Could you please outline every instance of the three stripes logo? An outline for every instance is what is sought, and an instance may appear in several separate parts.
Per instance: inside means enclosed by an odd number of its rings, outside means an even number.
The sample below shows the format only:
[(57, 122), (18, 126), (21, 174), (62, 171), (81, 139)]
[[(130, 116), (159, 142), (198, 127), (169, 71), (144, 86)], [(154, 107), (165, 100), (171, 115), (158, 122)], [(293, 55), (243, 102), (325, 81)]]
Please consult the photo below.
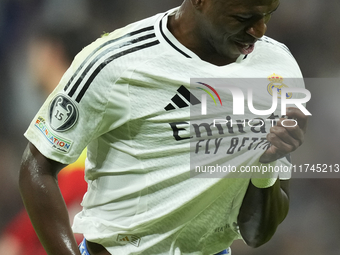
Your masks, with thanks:
[(202, 114), (206, 114), (206, 109), (207, 99), (206, 95), (208, 94), (213, 100), (216, 106), (217, 104), (216, 100), (214, 96), (208, 89), (210, 89), (217, 97), (221, 106), (222, 106), (222, 101), (219, 94), (217, 92), (213, 87), (207, 84), (200, 82), (196, 82), (199, 84), (204, 86), (204, 88), (200, 87), (195, 87), (205, 92), (206, 94), (202, 94), (201, 96), (202, 102), (196, 97), (186, 88), (182, 85), (180, 87), (177, 91), (178, 93), (171, 99), (172, 103), (170, 103), (164, 108), (167, 112), (168, 111), (176, 109), (175, 105), (179, 108), (183, 108), (188, 107), (191, 103), (191, 105), (195, 105), (202, 104)]
[(178, 94), (177, 94), (171, 99), (172, 103), (170, 103), (164, 108), (167, 112), (168, 111), (176, 109), (175, 105), (179, 108), (184, 108), (189, 106), (189, 104), (194, 105), (200, 104), (201, 102), (186, 88), (185, 88), (182, 84), (178, 90), (177, 89)]
[(106, 41), (95, 49), (93, 51), (82, 63), (75, 72), (66, 85), (64, 89), (70, 98), (74, 98), (77, 103), (81, 101), (93, 81), (104, 68), (113, 61), (127, 55), (159, 44), (159, 41), (155, 37), (154, 27), (150, 26), (132, 32), (111, 40)]
[(123, 235), (119, 234), (117, 238), (117, 242), (122, 243), (120, 244), (125, 244), (129, 243), (137, 247), (139, 246), (141, 240), (142, 239), (137, 236), (133, 235)]

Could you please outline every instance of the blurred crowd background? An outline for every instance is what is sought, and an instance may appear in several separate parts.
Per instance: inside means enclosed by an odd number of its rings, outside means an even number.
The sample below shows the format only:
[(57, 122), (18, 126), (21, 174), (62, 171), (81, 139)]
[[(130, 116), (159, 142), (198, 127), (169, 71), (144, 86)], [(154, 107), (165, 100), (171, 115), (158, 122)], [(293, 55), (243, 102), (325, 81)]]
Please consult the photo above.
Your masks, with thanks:
[[(16, 217), (23, 207), (18, 190), (18, 172), (22, 153), (27, 143), (23, 134), (31, 120), (51, 89), (58, 81), (76, 52), (105, 32), (109, 32), (124, 25), (180, 5), (182, 0), (0, 0), (0, 191), (0, 244), (10, 221)], [(293, 154), (294, 164), (340, 164), (340, 138), (339, 134), (340, 118), (339, 82), (340, 72), (340, 2), (336, 0), (321, 1), (317, 0), (282, 0), (280, 7), (274, 14), (269, 24), (267, 35), (287, 45), (297, 60), (305, 77), (312, 78), (305, 86), (312, 92), (312, 98), (307, 107), (313, 115), (310, 119), (306, 140), (303, 146)], [(258, 249), (250, 249), (239, 240), (232, 247), (234, 255), (258, 255), (268, 254), (283, 255), (340, 254), (340, 172), (338, 178), (296, 178), (291, 181), (291, 209), (288, 216), (271, 241)], [(28, 255), (24, 252), (17, 255)]]

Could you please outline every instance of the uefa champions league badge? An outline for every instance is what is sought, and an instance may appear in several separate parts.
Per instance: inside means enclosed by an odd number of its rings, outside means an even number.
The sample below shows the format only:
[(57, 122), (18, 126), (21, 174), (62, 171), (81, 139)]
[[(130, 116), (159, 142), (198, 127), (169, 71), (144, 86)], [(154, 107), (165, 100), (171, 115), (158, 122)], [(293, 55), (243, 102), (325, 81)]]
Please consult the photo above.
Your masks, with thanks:
[[(288, 88), (288, 86), (287, 85), (283, 83), (283, 77), (274, 73), (272, 75), (268, 76), (268, 79), (270, 82), (267, 87), (267, 90), (272, 97), (273, 95), (273, 90), (277, 90), (277, 94), (279, 99), (281, 98), (282, 88)], [(293, 93), (289, 92), (287, 93), (286, 94), (286, 98), (288, 99), (292, 98), (292, 94)]]
[(53, 130), (57, 131), (62, 132), (69, 130), (70, 128), (74, 126), (78, 119), (78, 110), (75, 104), (68, 98), (64, 95), (60, 94), (58, 94), (52, 101), (49, 107), (49, 123)]

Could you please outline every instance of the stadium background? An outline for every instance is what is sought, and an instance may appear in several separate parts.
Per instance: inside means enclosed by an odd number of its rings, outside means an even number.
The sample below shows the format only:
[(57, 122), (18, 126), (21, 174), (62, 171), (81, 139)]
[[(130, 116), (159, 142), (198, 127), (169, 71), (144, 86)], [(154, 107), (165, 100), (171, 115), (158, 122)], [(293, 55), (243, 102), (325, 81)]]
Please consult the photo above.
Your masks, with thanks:
[[(104, 32), (109, 32), (126, 24), (179, 5), (182, 0), (126, 0), (122, 1), (108, 0), (0, 0), (0, 7), (0, 190), (0, 233), (22, 207), (17, 185), (18, 172), (22, 153), (27, 143), (22, 135), (38, 108), (46, 97), (36, 85), (28, 70), (28, 56), (27, 49), (31, 36), (41, 24), (53, 24), (53, 26), (82, 28), (99, 36)], [(270, 242), (255, 250), (247, 247), (240, 242), (233, 244), (233, 254), (252, 255), (268, 254), (285, 255), (301, 255), (320, 254), (335, 255), (340, 253), (340, 244), (338, 240), (340, 235), (340, 173), (337, 179), (293, 179), (291, 183), (291, 209), (289, 215)], [(340, 78), (340, 32), (340, 2), (336, 0), (328, 0), (327, 3), (317, 0), (283, 0), (280, 7), (272, 17), (267, 34), (288, 46), (300, 65), (305, 77), (315, 78)], [(312, 164), (323, 163), (332, 164), (339, 163), (339, 133), (340, 119), (339, 80), (334, 79), (334, 84), (319, 84), (307, 87), (312, 93), (312, 98), (307, 108), (314, 115), (310, 118), (306, 142), (292, 155), (295, 164), (308, 163)]]

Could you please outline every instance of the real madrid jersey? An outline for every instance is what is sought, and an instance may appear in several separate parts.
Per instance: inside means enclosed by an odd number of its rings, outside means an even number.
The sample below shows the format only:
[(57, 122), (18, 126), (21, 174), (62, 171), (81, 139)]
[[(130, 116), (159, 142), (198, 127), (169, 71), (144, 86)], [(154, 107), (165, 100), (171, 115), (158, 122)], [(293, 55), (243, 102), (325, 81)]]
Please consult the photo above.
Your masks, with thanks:
[[(46, 157), (68, 165), (76, 160), (87, 145), (87, 154), (85, 178), (88, 183), (88, 190), (83, 199), (83, 211), (75, 217), (73, 231), (83, 233), (86, 239), (102, 244), (111, 254), (214, 254), (228, 247), (234, 239), (241, 238), (237, 229), (237, 215), (249, 183), (249, 174), (246, 179), (238, 172), (242, 166), (260, 166), (259, 157), (269, 145), (265, 139), (270, 127), (270, 120), (280, 116), (280, 107), (265, 116), (255, 117), (245, 106), (244, 115), (234, 116), (232, 91), (220, 89), (218, 78), (242, 79), (240, 83), (228, 85), (240, 88), (246, 96), (247, 88), (252, 88), (254, 107), (258, 109), (270, 109), (273, 90), (280, 92), (281, 87), (303, 86), (297, 82), (284, 86), (284, 78), (301, 78), (301, 73), (293, 57), (284, 45), (265, 37), (256, 43), (254, 52), (247, 56), (241, 55), (236, 62), (225, 66), (216, 66), (204, 61), (177, 41), (167, 28), (168, 14), (160, 14), (127, 26), (102, 37), (87, 47), (80, 53), (35, 117), (25, 135)], [(283, 158), (270, 165), (289, 165), (287, 158)], [(220, 166), (220, 176), (206, 170), (208, 166), (214, 166), (217, 172)], [(212, 118), (223, 119), (214, 126)], [(252, 82), (252, 78), (258, 78), (264, 82)], [(227, 171), (229, 164), (236, 172)], [(250, 126), (245, 119), (254, 121)], [(260, 126), (261, 118), (266, 124)], [(206, 114), (202, 111), (204, 102)]]

